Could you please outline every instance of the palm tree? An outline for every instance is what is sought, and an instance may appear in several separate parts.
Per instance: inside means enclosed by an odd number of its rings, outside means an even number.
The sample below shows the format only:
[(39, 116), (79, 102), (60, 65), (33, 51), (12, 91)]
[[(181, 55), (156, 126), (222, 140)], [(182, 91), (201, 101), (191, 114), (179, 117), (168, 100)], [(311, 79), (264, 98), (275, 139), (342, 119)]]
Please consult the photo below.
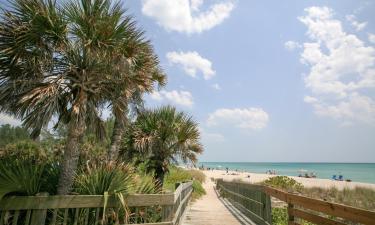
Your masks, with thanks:
[(140, 37), (139, 32), (133, 32), (137, 35), (134, 35), (133, 43), (128, 46), (125, 51), (128, 61), (130, 61), (127, 75), (131, 80), (127, 86), (121, 86), (116, 94), (116, 98), (112, 100), (112, 113), (115, 119), (111, 141), (109, 148), (108, 155), (110, 160), (117, 160), (119, 152), (122, 137), (125, 130), (125, 124), (127, 123), (128, 105), (130, 103), (136, 106), (142, 105), (143, 101), (142, 98), (142, 94), (146, 92), (152, 92), (154, 88), (154, 84), (156, 83), (160, 86), (164, 86), (166, 82), (166, 77), (159, 67), (159, 62), (157, 57), (155, 54), (149, 41), (143, 41)]
[(167, 106), (143, 112), (134, 123), (132, 127), (132, 132), (129, 132), (125, 139), (126, 146), (123, 154), (126, 158), (135, 157), (140, 161), (147, 161), (146, 166), (148, 171), (153, 171), (156, 180), (162, 185), (165, 173), (168, 172), (168, 167), (171, 163), (175, 163), (181, 160), (185, 163), (189, 161), (195, 163), (197, 160), (197, 154), (202, 153), (203, 148), (200, 142), (200, 134), (197, 123), (189, 116), (183, 112), (178, 112), (174, 107)]
[(62, 6), (51, 0), (14, 0), (9, 9), (3, 9), (0, 24), (0, 111), (11, 114), (21, 119), (26, 127), (32, 130), (32, 136), (38, 136), (42, 128), (46, 126), (54, 116), (58, 119), (56, 126), (63, 124), (67, 126), (68, 134), (62, 162), (58, 188), (58, 194), (67, 194), (71, 187), (79, 156), (79, 145), (87, 128), (95, 129), (99, 135), (103, 130), (103, 123), (100, 117), (100, 113), (106, 103), (114, 99), (119, 92), (123, 90), (122, 86), (129, 86), (129, 79), (127, 75), (129, 62), (122, 51), (128, 43), (135, 25), (131, 17), (125, 16), (121, 3), (108, 0), (86, 0), (65, 2)]

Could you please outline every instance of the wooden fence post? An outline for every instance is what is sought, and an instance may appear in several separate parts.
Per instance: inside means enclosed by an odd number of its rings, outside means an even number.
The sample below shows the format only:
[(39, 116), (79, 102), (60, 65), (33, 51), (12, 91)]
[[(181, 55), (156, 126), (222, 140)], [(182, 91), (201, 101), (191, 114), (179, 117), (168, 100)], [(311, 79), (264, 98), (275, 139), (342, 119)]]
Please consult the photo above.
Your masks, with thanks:
[[(166, 206), (162, 206), (162, 222), (168, 222), (172, 220), (174, 216), (175, 210), (175, 205), (164, 205)], [(175, 183), (175, 190), (182, 184), (180, 183)]]
[[(47, 211), (47, 209), (34, 209), (33, 211), (32, 209), (32, 214), (31, 221), (30, 225), (44, 225), (45, 223)], [(45, 192), (43, 193), (39, 193), (35, 196), (49, 196), (49, 194)]]
[(267, 194), (263, 192), (265, 198), (264, 205), (264, 220), (271, 224), (272, 222), (272, 210), (271, 199), (270, 195)]
[(287, 208), (288, 212), (288, 225), (294, 225), (295, 223), (293, 212), (292, 212), (294, 208), (294, 205), (289, 203), (288, 206), (288, 210)]

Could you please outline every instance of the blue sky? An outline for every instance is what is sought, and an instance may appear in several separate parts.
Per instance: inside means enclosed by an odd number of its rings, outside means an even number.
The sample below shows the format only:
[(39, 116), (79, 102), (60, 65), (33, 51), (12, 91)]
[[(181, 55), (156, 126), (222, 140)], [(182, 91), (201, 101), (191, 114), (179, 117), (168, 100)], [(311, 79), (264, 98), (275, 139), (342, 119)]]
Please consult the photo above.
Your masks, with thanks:
[[(338, 162), (375, 162), (375, 13), (375, 3), (370, 1), (347, 0), (333, 1), (266, 1), (232, 0), (130, 0), (123, 3), (146, 32), (146, 36), (151, 39), (163, 67), (168, 76), (168, 83), (165, 88), (146, 97), (147, 105), (151, 107), (167, 104), (174, 104), (180, 109), (190, 113), (200, 125), (205, 152), (200, 158), (201, 161), (291, 161), (308, 162), (315, 161)], [(0, 122), (11, 121), (5, 115), (1, 115)]]

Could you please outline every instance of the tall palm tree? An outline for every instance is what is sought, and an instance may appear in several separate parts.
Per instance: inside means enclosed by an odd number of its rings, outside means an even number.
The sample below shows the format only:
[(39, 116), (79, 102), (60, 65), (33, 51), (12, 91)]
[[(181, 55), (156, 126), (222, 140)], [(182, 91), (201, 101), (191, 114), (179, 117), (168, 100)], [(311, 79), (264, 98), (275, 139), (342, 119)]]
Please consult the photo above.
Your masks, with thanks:
[(135, 25), (131, 17), (125, 16), (121, 3), (108, 0), (94, 0), (68, 1), (61, 5), (52, 0), (14, 0), (8, 9), (2, 9), (0, 24), (0, 111), (9, 113), (21, 119), (26, 127), (32, 129), (32, 136), (38, 136), (42, 128), (48, 124), (55, 115), (58, 119), (57, 125), (66, 124), (68, 128), (68, 134), (62, 162), (58, 188), (58, 194), (67, 194), (71, 187), (79, 156), (79, 145), (87, 128), (90, 127), (98, 131), (103, 131), (103, 124), (100, 118), (100, 112), (106, 103), (114, 99), (124, 84), (128, 85), (130, 78), (126, 76), (129, 63), (121, 50), (129, 43), (129, 37)]
[[(126, 50), (125, 50), (128, 61), (130, 61), (127, 75), (131, 80), (127, 86), (121, 86), (116, 94), (116, 98), (112, 100), (112, 113), (115, 119), (111, 141), (108, 153), (110, 160), (117, 160), (119, 152), (121, 140), (125, 129), (125, 124), (127, 123), (128, 105), (130, 102), (134, 105), (142, 105), (143, 102), (142, 97), (142, 93), (154, 91), (155, 82), (160, 86), (164, 86), (166, 82), (166, 77), (159, 67), (159, 62), (157, 57), (155, 54), (149, 41), (143, 41), (140, 35), (134, 35), (133, 43), (127, 46)], [(138, 34), (138, 31), (133, 33)]]
[(132, 127), (132, 131), (126, 137), (124, 142), (128, 145), (122, 154), (126, 157), (137, 157), (141, 161), (147, 161), (147, 170), (154, 172), (155, 178), (162, 185), (165, 173), (168, 172), (168, 167), (171, 163), (175, 163), (181, 160), (184, 162), (191, 162), (196, 163), (198, 154), (202, 153), (203, 148), (200, 142), (200, 134), (197, 123), (189, 116), (183, 112), (179, 112), (173, 107), (169, 106), (165, 106), (156, 109), (143, 112), (134, 123)]

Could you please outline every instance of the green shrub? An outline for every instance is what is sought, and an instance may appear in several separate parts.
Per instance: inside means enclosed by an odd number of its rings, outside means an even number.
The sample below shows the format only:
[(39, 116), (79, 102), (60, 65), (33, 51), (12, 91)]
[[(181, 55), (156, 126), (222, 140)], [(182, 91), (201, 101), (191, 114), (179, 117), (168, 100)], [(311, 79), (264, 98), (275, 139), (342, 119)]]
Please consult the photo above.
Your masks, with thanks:
[(4, 159), (6, 158), (0, 158), (0, 200), (6, 195), (12, 194), (15, 195), (27, 195), (31, 196), (36, 194), (40, 192), (47, 192), (50, 194), (55, 194), (56, 192), (57, 181), (58, 181), (59, 170), (56, 164), (50, 163), (35, 163), (29, 160), (19, 159), (21, 160), (16, 160), (12, 158)]
[(192, 185), (193, 189), (192, 197), (193, 199), (197, 199), (202, 196), (206, 194), (206, 192), (202, 185), (198, 180), (194, 180)]
[(23, 141), (18, 141), (7, 145), (1, 148), (0, 149), (0, 158), (4, 159), (13, 160), (21, 160), (38, 162), (42, 162), (48, 160), (52, 160), (53, 157), (46, 150), (41, 147), (39, 143), (31, 140), (27, 140)]
[(288, 219), (287, 208), (283, 207), (284, 208), (272, 208), (272, 224), (275, 225), (287, 225), (288, 223)]
[(269, 178), (262, 183), (264, 184), (273, 187), (282, 189), (288, 191), (296, 191), (301, 192), (303, 188), (303, 185), (295, 180), (286, 176), (277, 176)]
[(202, 184), (205, 180), (205, 175), (201, 171), (195, 170), (187, 170), (176, 167), (171, 167), (168, 174), (166, 175), (163, 188), (166, 190), (174, 191), (175, 189), (175, 184), (178, 183), (193, 180), (193, 198), (196, 199), (200, 197), (206, 193), (202, 185)]
[(74, 191), (80, 194), (87, 195), (102, 195), (106, 192), (110, 194), (122, 193), (123, 195), (127, 195), (131, 193), (134, 189), (134, 184), (133, 179), (134, 173), (130, 167), (124, 164), (106, 163), (88, 163), (86, 168), (81, 170), (76, 177), (74, 184)]
[(39, 143), (31, 140), (27, 140), (23, 141), (19, 141), (5, 146), (0, 149), (0, 199), (6, 195), (34, 195), (40, 192), (47, 192), (51, 195), (56, 193), (56, 189), (59, 173), (59, 169), (58, 165), (49, 154), (49, 153), (42, 148)]

